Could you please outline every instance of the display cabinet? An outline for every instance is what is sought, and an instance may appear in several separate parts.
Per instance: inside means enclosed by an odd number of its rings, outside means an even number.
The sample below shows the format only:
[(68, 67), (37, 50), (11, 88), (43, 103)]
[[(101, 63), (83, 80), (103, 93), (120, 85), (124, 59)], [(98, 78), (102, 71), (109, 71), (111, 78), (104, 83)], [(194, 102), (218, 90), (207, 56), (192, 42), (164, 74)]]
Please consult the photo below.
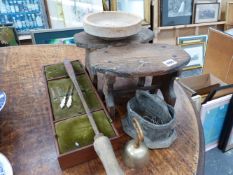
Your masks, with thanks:
[(3, 25), (9, 23), (13, 23), (16, 29), (19, 34), (25, 34), (29, 33), (30, 30), (48, 28), (47, 17), (45, 11), (44, 3), (43, 0), (0, 0), (0, 24)]

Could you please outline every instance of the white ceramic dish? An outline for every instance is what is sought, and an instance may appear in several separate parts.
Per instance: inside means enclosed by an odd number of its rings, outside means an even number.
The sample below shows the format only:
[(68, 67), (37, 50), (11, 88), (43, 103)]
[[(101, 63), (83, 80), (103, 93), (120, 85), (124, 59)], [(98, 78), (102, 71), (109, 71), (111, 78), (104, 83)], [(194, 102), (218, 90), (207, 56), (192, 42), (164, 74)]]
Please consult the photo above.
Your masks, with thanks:
[(13, 170), (11, 165), (8, 159), (1, 153), (0, 154), (0, 175), (13, 175)]
[[(0, 112), (2, 110), (6, 102), (6, 94), (2, 91), (0, 89)], [(1, 174), (0, 173), (0, 175), (1, 175)]]
[(139, 17), (135, 15), (123, 12), (113, 11), (107, 11), (103, 12), (93, 13), (84, 17), (83, 24), (85, 32), (91, 35), (99, 37), (106, 39), (115, 39), (128, 37), (137, 33), (141, 30), (141, 25), (142, 19)]

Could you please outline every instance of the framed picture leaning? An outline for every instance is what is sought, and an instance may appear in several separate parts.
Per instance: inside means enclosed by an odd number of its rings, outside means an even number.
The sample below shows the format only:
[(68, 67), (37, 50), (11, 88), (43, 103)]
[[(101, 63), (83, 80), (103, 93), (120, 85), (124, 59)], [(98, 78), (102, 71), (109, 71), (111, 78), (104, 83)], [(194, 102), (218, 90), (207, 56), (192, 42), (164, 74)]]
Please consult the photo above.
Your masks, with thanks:
[(68, 44), (75, 45), (74, 37), (73, 36), (77, 33), (79, 33), (83, 31), (83, 28), (81, 27), (75, 27), (77, 28), (72, 28), (54, 29), (48, 29), (33, 31), (31, 33), (32, 39), (32, 43), (35, 44)]
[(162, 26), (170, 26), (187, 24), (191, 24), (192, 22), (193, 4), (193, 0), (160, 0), (160, 11), (161, 15), (160, 24)]
[(230, 101), (232, 96), (231, 94), (209, 101), (202, 105), (200, 115), (204, 132), (205, 142), (205, 150), (207, 151), (218, 146), (219, 141), (220, 143), (220, 138), (222, 130), (224, 127), (224, 122), (227, 112), (229, 104), (230, 106)]
[(189, 35), (191, 36), (187, 36), (177, 37), (177, 45), (189, 44), (196, 43), (201, 43), (201, 42), (205, 44), (205, 46), (206, 46), (208, 39), (208, 35)]
[(219, 15), (219, 11), (220, 3), (196, 3), (195, 6), (195, 23), (199, 23), (212, 22), (217, 22), (218, 20)]
[(223, 151), (224, 151), (224, 152), (229, 150), (233, 148), (233, 107), (232, 109), (233, 101), (233, 96), (230, 101), (230, 107), (228, 109), (224, 123), (224, 127), (221, 133), (220, 140), (218, 147)]
[(203, 67), (204, 63), (205, 51), (205, 44), (202, 42), (198, 42), (200, 43), (192, 43), (184, 44), (180, 45), (183, 50), (190, 55), (191, 59), (189, 63), (188, 63), (184, 69), (196, 68), (200, 68)]

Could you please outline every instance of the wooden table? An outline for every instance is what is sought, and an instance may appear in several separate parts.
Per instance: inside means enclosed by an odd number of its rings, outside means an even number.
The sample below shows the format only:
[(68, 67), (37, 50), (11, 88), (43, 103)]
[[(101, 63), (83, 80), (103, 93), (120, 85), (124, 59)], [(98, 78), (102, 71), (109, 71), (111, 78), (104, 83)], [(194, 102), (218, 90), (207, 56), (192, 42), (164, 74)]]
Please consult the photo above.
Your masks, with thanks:
[[(187, 64), (190, 60), (190, 56), (182, 49), (176, 46), (169, 45), (163, 44), (129, 44), (122, 46), (111, 46), (104, 48), (92, 51), (89, 54), (89, 65), (91, 74), (103, 73), (104, 79), (103, 92), (105, 96), (106, 105), (111, 117), (115, 118), (115, 113), (114, 84), (116, 81), (116, 77), (131, 78), (139, 78), (138, 84), (136, 88), (142, 88), (146, 89), (144, 86), (146, 77), (149, 76), (153, 77), (151, 85), (147, 88), (152, 89), (159, 89), (162, 91), (165, 101), (174, 107), (176, 99), (173, 88), (173, 84), (174, 80), (178, 75), (179, 70)], [(121, 91), (128, 90), (128, 89), (121, 89)]]
[[(38, 45), (33, 46), (25, 46), (0, 48), (0, 89), (5, 91), (7, 95), (7, 102), (5, 108), (0, 113), (0, 152), (4, 153), (9, 159), (13, 166), (14, 174), (19, 175), (59, 175), (63, 174), (68, 175), (85, 175), (104, 174), (103, 167), (98, 159), (93, 160), (66, 170), (62, 172), (57, 161), (57, 157), (52, 130), (49, 119), (49, 102), (46, 93), (46, 88), (42, 70), (43, 65), (62, 62), (64, 58), (69, 58), (70, 60), (79, 59), (84, 62), (84, 50), (74, 46)], [(177, 130), (178, 138), (169, 149), (151, 150), (151, 159), (149, 164), (141, 170), (131, 170), (125, 167), (122, 161), (121, 151), (116, 152), (117, 157), (126, 174), (139, 175), (150, 175), (154, 174), (161, 175), (184, 175), (203, 174), (204, 157), (203, 138), (200, 120), (197, 116), (189, 100), (181, 87), (176, 82), (175, 87), (175, 91), (177, 95), (177, 102), (175, 106), (175, 110), (177, 117)]]

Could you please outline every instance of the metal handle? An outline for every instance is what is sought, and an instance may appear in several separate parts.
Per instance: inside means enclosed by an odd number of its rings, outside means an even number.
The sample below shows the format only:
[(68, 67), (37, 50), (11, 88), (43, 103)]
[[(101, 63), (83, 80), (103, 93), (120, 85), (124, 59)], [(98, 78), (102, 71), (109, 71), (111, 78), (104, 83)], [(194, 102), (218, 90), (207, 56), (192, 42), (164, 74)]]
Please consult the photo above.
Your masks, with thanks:
[(99, 135), (100, 133), (96, 124), (93, 117), (91, 112), (87, 104), (83, 95), (80, 87), (76, 79), (76, 76), (72, 65), (70, 61), (68, 60), (64, 60), (64, 64), (66, 71), (70, 78), (73, 83), (74, 86), (77, 91), (82, 104), (84, 108), (91, 125), (95, 133), (95, 135)]
[(137, 119), (134, 117), (132, 120), (132, 122), (137, 134), (136, 143), (135, 141), (134, 147), (137, 148), (140, 146), (141, 142), (143, 142), (144, 138), (144, 135), (140, 125)]

